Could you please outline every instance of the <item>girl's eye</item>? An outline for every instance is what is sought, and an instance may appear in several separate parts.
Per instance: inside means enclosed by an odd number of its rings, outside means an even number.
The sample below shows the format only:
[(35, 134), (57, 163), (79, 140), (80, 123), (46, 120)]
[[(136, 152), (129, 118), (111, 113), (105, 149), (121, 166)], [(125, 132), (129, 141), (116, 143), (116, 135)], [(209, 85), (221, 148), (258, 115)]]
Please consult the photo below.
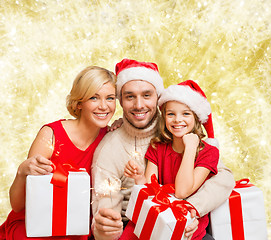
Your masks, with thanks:
[(175, 115), (173, 114), (175, 113), (169, 113), (166, 115), (171, 116)]
[(185, 111), (184, 115), (188, 116), (192, 114), (190, 112), (186, 112)]

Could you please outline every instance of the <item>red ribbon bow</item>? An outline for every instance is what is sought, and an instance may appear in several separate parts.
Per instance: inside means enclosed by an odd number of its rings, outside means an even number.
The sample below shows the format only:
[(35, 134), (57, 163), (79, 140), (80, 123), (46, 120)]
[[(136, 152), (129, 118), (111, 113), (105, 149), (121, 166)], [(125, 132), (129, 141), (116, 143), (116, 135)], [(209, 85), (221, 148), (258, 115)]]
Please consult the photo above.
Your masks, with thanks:
[(133, 214), (132, 218), (132, 222), (136, 224), (143, 202), (146, 199), (150, 196), (156, 195), (160, 193), (163, 193), (164, 195), (169, 197), (169, 195), (167, 194), (173, 193), (171, 194), (175, 193), (175, 191), (174, 184), (168, 184), (161, 186), (160, 185), (155, 174), (154, 173), (151, 177), (151, 183), (148, 183), (144, 185), (148, 188), (145, 188), (141, 189), (138, 195), (136, 204), (135, 205)]
[(254, 186), (253, 184), (249, 183), (251, 181), (247, 178), (242, 179), (237, 181), (236, 182), (235, 188), (244, 188)]
[(66, 236), (67, 214), (67, 203), (68, 183), (68, 179), (69, 171), (77, 172), (81, 172), (81, 171), (85, 172), (87, 170), (76, 168), (69, 164), (59, 164), (55, 167), (53, 164), (53, 175), (50, 183), (53, 184), (53, 200), (52, 223), (52, 236)]
[(145, 223), (142, 229), (139, 239), (145, 240), (146, 239), (150, 239), (151, 234), (155, 224), (157, 218), (159, 214), (169, 208), (171, 208), (172, 211), (177, 221), (172, 235), (170, 240), (177, 240), (181, 239), (184, 231), (187, 220), (186, 216), (188, 212), (192, 210), (194, 208), (198, 217), (200, 215), (193, 205), (188, 202), (184, 200), (178, 200), (174, 201), (171, 203), (167, 196), (164, 192), (160, 192), (151, 200), (155, 203), (160, 204), (157, 206), (152, 206), (149, 211), (145, 221)]

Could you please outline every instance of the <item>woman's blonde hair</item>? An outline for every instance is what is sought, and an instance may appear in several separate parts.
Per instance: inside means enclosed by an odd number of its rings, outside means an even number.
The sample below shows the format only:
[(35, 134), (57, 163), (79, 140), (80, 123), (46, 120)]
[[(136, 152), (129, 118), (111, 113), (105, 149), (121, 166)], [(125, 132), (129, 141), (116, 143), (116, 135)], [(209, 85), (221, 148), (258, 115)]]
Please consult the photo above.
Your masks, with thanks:
[(78, 104), (82, 102), (86, 101), (96, 93), (105, 83), (110, 82), (115, 86), (116, 82), (116, 77), (114, 73), (104, 68), (99, 67), (95, 66), (89, 66), (84, 69), (78, 74), (73, 83), (72, 89), (66, 99), (66, 106), (70, 114), (76, 118), (80, 118), (81, 112), (78, 108)]
[[(151, 138), (151, 143), (152, 147), (156, 148), (155, 145), (157, 143), (172, 143), (173, 139), (173, 134), (166, 128), (166, 124), (165, 120), (166, 116), (166, 104), (168, 103), (164, 103), (161, 108), (162, 117), (160, 118), (159, 127), (159, 132), (157, 136), (152, 139)], [(203, 131), (202, 126), (197, 115), (192, 111), (193, 114), (195, 119), (195, 125), (191, 132), (192, 133), (196, 134), (199, 138), (200, 142), (198, 147), (196, 157), (197, 157), (199, 151), (203, 148), (204, 148), (204, 144), (203, 144), (202, 140), (205, 136), (204, 132)]]

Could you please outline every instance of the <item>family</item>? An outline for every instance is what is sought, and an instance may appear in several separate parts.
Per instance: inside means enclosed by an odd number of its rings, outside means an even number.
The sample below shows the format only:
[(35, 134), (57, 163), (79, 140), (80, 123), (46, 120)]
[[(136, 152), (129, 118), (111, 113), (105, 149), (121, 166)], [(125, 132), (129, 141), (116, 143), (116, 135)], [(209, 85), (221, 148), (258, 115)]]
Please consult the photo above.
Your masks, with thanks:
[[(43, 238), (27, 238), (25, 228), (25, 185), (27, 175), (39, 175), (51, 173), (56, 163), (68, 163), (86, 169), (92, 179), (93, 192), (92, 197), (91, 232), (89, 236), (46, 237), (48, 239), (66, 239), (127, 240), (138, 239), (133, 233), (135, 225), (124, 216), (133, 185), (149, 182), (152, 174), (156, 175), (160, 184), (175, 183), (175, 197), (185, 199), (196, 208), (200, 216), (185, 228), (185, 235), (190, 239), (214, 239), (205, 231), (209, 221), (208, 213), (216, 208), (228, 198), (235, 184), (232, 173), (221, 161), (219, 157), (218, 143), (214, 137), (211, 108), (203, 91), (194, 81), (189, 80), (165, 89), (156, 64), (149, 62), (141, 62), (130, 59), (124, 59), (116, 64), (115, 73), (103, 68), (95, 66), (88, 67), (81, 71), (74, 80), (72, 88), (67, 98), (67, 109), (74, 118), (67, 120), (63, 119), (42, 126), (31, 146), (27, 159), (20, 164), (15, 178), (10, 189), (10, 201), (12, 209), (7, 219), (0, 227), (0, 239), (45, 239)], [(120, 182), (120, 189), (109, 196), (105, 195), (99, 186), (109, 179)], [(117, 97), (123, 110), (123, 117), (109, 131), (107, 126), (114, 113), (116, 105)], [(203, 127), (206, 131), (207, 139), (203, 140), (204, 136)], [(190, 215), (195, 216), (196, 212), (192, 210)]]

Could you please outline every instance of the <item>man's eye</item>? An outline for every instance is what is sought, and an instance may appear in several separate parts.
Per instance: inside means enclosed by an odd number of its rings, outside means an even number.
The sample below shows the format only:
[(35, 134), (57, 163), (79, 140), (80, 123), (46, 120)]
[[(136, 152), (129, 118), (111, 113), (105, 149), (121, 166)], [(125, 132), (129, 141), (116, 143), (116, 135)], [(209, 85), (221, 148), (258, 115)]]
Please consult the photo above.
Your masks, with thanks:
[(134, 97), (132, 95), (128, 95), (127, 94), (126, 99), (132, 99)]

